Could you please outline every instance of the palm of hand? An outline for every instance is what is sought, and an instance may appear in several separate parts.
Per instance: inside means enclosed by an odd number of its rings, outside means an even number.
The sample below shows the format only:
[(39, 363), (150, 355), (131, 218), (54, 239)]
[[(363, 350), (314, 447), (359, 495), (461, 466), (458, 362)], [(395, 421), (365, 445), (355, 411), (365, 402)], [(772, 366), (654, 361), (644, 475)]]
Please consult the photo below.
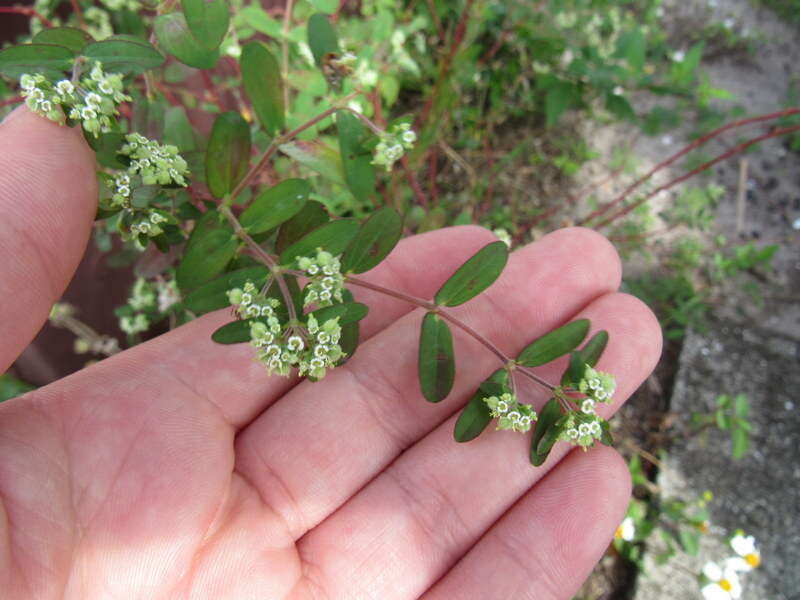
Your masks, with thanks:
[[(524, 436), (493, 431), (464, 446), (452, 442), (453, 415), (497, 361), (468, 339), (456, 339), (460, 375), (451, 398), (437, 405), (423, 403), (415, 380), (415, 348), (419, 317), (407, 307), (367, 292), (359, 297), (372, 308), (362, 330), (362, 346), (354, 359), (316, 384), (266, 376), (246, 347), (216, 347), (208, 337), (229, 315), (213, 314), (29, 395), (0, 405), (0, 586), (10, 598), (289, 598), (569, 598), (602, 553), (627, 505), (627, 471), (617, 454), (608, 448), (582, 453), (559, 447), (541, 469), (527, 464)], [(12, 259), (1, 264), (0, 370), (9, 364), (34, 335), (71, 275), (85, 244), (94, 212), (91, 157), (76, 134), (20, 111), (0, 126), (0, 155), (12, 164), (0, 177), (0, 250)], [(584, 230), (563, 230), (515, 253), (499, 283), (459, 312), (472, 325), (512, 353), (535, 336), (579, 314), (610, 331), (612, 340), (600, 367), (619, 375), (619, 398), (626, 398), (652, 369), (660, 350), (660, 331), (650, 312), (633, 298), (614, 292), (619, 282), (619, 260), (603, 238)], [(369, 276), (375, 281), (428, 297), (463, 260), (488, 241), (489, 233), (475, 228), (457, 228), (411, 238)], [(542, 374), (555, 380), (557, 369), (545, 369)], [(542, 402), (535, 389), (522, 391)]]

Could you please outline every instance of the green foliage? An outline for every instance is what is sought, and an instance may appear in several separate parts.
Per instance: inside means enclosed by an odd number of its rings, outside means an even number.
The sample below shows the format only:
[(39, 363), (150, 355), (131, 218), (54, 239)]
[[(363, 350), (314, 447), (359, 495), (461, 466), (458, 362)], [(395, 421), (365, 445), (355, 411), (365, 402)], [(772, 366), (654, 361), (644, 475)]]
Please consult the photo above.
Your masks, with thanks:
[(34, 389), (35, 387), (15, 377), (9, 373), (4, 374), (0, 375), (0, 402), (12, 399)]
[(714, 410), (710, 414), (694, 413), (691, 418), (692, 426), (699, 429), (711, 426), (716, 427), (723, 431), (729, 432), (732, 440), (732, 458), (741, 459), (748, 451), (750, 444), (749, 437), (752, 427), (748, 419), (750, 412), (750, 404), (748, 398), (741, 393), (733, 397), (723, 394), (717, 397)]
[(431, 402), (439, 402), (446, 398), (452, 388), (455, 377), (455, 363), (452, 334), (446, 321), (432, 311), (424, 316), (422, 323), (419, 348), (419, 374), (420, 388), (425, 399)]

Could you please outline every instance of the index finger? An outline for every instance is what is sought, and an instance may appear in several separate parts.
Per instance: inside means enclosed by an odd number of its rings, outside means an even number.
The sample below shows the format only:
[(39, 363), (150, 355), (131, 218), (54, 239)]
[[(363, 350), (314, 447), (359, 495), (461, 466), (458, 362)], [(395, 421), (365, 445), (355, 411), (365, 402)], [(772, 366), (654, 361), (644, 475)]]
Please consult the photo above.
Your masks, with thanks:
[(4, 372), (33, 338), (44, 323), (54, 302), (61, 296), (79, 263), (89, 237), (96, 208), (97, 194), (93, 155), (79, 132), (43, 119), (21, 106), (0, 124), (0, 157), (3, 167), (0, 175), (0, 311), (0, 373)]

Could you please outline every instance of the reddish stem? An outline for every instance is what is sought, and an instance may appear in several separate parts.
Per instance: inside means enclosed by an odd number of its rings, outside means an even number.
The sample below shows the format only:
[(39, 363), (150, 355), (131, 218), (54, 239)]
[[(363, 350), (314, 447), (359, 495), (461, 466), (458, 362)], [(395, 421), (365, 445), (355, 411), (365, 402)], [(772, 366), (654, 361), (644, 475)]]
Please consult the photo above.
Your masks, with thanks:
[[(773, 130), (767, 133), (737, 145), (726, 152), (707, 162), (687, 173), (670, 181), (654, 190), (650, 193), (619, 210), (603, 220), (594, 227), (596, 229), (606, 226), (615, 220), (628, 214), (633, 210), (659, 193), (671, 187), (680, 183), (722, 161), (745, 150), (749, 147), (764, 140), (789, 134), (800, 131), (800, 125), (787, 127)], [(795, 112), (800, 112), (800, 109), (796, 109)]]
[(449, 50), (441, 64), (439, 75), (433, 89), (420, 114), (416, 120), (418, 129), (427, 122), (434, 103), (440, 91), (441, 86), (449, 72), (453, 61), (464, 38), (469, 17), (474, 0), (467, 0), (456, 28), (453, 37)]
[(86, 31), (87, 26), (83, 14), (82, 10), (79, 4), (78, 0), (70, 0), (72, 8), (78, 20), (81, 29)]
[(225, 112), (225, 109), (220, 98), (217, 93), (216, 88), (207, 70), (201, 69), (200, 72), (206, 90), (214, 103), (221, 110), (219, 111)]
[(732, 122), (717, 129), (699, 138), (666, 160), (658, 164), (642, 177), (629, 186), (617, 197), (601, 206), (576, 224), (583, 225), (606, 213), (615, 206), (621, 203), (637, 188), (652, 177), (656, 172), (670, 165), (686, 154), (715, 137), (731, 129), (763, 121), (775, 119), (800, 113), (800, 108), (790, 108), (785, 110)]
[(54, 27), (54, 24), (33, 8), (21, 6), (13, 6), (9, 7), (0, 7), (0, 13), (15, 14), (24, 16), (37, 18), (45, 27), (50, 28)]
[(22, 102), (23, 98), (20, 96), (16, 96), (11, 98), (0, 101), (0, 108), (1, 108), (17, 103)]
[(406, 174), (409, 183), (419, 204), (427, 210), (429, 203), (413, 171), (410, 167), (408, 157), (406, 154), (401, 159), (401, 163)]

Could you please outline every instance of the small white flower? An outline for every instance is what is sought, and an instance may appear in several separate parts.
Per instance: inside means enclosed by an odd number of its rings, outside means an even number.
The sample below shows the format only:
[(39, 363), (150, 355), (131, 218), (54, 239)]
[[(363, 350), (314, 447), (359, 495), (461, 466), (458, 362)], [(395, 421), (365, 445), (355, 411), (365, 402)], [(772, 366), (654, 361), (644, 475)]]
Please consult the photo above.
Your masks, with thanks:
[(727, 567), (723, 570), (720, 566), (712, 562), (708, 562), (703, 569), (703, 574), (711, 581), (701, 589), (701, 591), (705, 600), (736, 600), (741, 597), (742, 589), (738, 576), (735, 570)]
[(587, 398), (582, 402), (581, 407), (581, 411), (586, 414), (595, 414), (595, 401), (590, 398)]
[(737, 534), (731, 539), (730, 544), (731, 548), (735, 551), (738, 557), (728, 559), (725, 564), (736, 571), (746, 572), (758, 567), (761, 563), (761, 558), (760, 553), (756, 547), (754, 537)]
[(629, 542), (633, 540), (635, 536), (635, 526), (632, 517), (626, 517), (623, 521), (617, 528), (615, 534), (615, 538), (625, 541)]
[(672, 60), (675, 62), (682, 62), (685, 58), (685, 52), (683, 51), (677, 51), (672, 54)]

